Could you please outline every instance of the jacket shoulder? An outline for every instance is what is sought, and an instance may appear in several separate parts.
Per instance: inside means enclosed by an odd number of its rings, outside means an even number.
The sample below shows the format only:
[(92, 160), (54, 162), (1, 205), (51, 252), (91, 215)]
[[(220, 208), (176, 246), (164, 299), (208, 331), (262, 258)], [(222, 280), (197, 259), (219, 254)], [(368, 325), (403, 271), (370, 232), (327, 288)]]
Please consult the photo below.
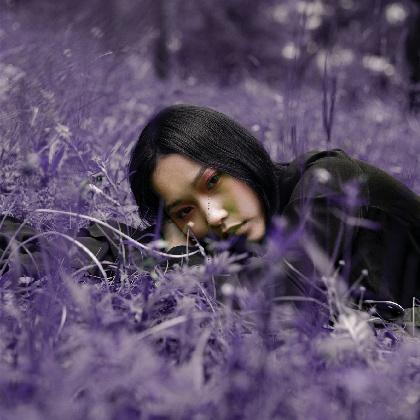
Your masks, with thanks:
[(294, 189), (291, 194), (290, 201), (314, 198), (332, 197), (342, 193), (356, 185), (358, 186), (360, 195), (367, 198), (369, 194), (366, 175), (354, 159), (341, 149), (333, 149), (323, 151), (315, 150), (305, 153), (294, 160), (292, 164), (301, 168), (301, 176)]

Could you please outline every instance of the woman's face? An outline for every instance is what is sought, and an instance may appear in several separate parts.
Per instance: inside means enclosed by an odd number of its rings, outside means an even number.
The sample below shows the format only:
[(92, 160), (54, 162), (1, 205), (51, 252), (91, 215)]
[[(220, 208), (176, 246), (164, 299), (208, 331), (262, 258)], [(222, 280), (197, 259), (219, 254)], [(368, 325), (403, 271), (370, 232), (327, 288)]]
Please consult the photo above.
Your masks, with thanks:
[(202, 239), (212, 231), (220, 237), (224, 238), (233, 233), (245, 235), (249, 241), (258, 241), (263, 238), (266, 229), (262, 204), (257, 194), (244, 182), (179, 154), (170, 154), (161, 157), (158, 161), (156, 168), (152, 175), (152, 185), (155, 191), (164, 201), (165, 211), (181, 230), (185, 233), (189, 227), (198, 239)]

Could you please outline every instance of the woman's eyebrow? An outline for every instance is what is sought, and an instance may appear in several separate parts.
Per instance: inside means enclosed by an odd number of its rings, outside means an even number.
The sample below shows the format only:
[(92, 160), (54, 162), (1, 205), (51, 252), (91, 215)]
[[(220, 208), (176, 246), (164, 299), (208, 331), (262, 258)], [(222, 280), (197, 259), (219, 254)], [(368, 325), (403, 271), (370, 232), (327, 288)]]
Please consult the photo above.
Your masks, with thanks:
[[(208, 167), (209, 166), (203, 165), (202, 165), (190, 184), (191, 187), (195, 187), (202, 175)], [(182, 202), (182, 199), (178, 199), (174, 201), (166, 206), (165, 205), (165, 210), (169, 215), (170, 210)]]

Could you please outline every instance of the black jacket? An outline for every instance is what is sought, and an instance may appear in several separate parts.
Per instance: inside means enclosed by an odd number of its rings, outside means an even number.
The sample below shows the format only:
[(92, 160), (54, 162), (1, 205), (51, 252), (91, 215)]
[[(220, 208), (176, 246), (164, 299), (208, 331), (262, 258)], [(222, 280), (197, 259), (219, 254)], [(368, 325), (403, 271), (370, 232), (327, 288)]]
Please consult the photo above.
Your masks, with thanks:
[[(377, 299), (398, 301), (404, 307), (412, 306), (414, 296), (420, 299), (420, 197), (400, 182), (383, 171), (363, 161), (352, 158), (339, 148), (328, 151), (312, 151), (300, 156), (291, 163), (279, 165), (280, 194), (284, 192), (280, 210), (281, 214), (293, 222), (293, 227), (305, 216), (307, 230), (311, 232), (314, 238), (330, 256), (334, 254), (334, 246), (338, 244), (335, 261), (344, 260), (343, 272), (351, 285), (359, 279), (363, 269), (365, 274), (360, 282)], [(341, 231), (341, 240), (337, 240)]]
[[(291, 162), (277, 164), (277, 173), (279, 185), (280, 205), (278, 213), (288, 224), (286, 230), (290, 233), (300, 226), (304, 228), (304, 234), (297, 236), (296, 245), (305, 245), (307, 253), (292, 261), (296, 268), (304, 273), (316, 269), (307, 256), (317, 248), (334, 261), (337, 268), (340, 260), (346, 262), (341, 270), (344, 278), (351, 284), (357, 283), (366, 287), (366, 297), (397, 302), (404, 307), (412, 306), (414, 296), (420, 299), (420, 197), (385, 172), (365, 162), (351, 158), (341, 148), (328, 151), (311, 151), (300, 156)], [(88, 227), (81, 229), (76, 238), (94, 253), (100, 261), (116, 262), (121, 259), (118, 235), (98, 224), (92, 222)], [(145, 245), (155, 238), (156, 225), (140, 230), (110, 219), (110, 224)], [(8, 216), (0, 227), (0, 255), (7, 245), (8, 240), (21, 222)], [(24, 274), (35, 275), (34, 260), (42, 267), (42, 260), (37, 257), (36, 246), (30, 256), (22, 250), (20, 261)], [(159, 260), (160, 267), (167, 268), (186, 259), (163, 257)], [(196, 247), (192, 247), (194, 255), (189, 257), (188, 265), (200, 264), (204, 259)], [(89, 263), (89, 259), (79, 253), (74, 259), (74, 267), (79, 268)], [(36, 232), (26, 225), (24, 230), (16, 236), (18, 240), (23, 240)], [(143, 269), (152, 268), (154, 260), (149, 267), (142, 262), (141, 250), (132, 254)], [(166, 252), (173, 255), (185, 253), (186, 247), (178, 246)], [(293, 285), (285, 290), (293, 293), (297, 290)], [(93, 266), (90, 273), (99, 273)]]

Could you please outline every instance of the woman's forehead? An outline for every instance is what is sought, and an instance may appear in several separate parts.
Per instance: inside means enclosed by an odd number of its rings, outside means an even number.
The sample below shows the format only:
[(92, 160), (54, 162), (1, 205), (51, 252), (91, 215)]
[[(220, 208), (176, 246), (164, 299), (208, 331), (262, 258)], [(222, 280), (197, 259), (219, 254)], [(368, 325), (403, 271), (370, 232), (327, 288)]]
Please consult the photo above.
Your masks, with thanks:
[(167, 194), (169, 190), (181, 190), (192, 189), (206, 168), (206, 166), (189, 158), (179, 154), (171, 154), (161, 157), (158, 161), (155, 170), (152, 175), (152, 184), (155, 190), (160, 194)]

